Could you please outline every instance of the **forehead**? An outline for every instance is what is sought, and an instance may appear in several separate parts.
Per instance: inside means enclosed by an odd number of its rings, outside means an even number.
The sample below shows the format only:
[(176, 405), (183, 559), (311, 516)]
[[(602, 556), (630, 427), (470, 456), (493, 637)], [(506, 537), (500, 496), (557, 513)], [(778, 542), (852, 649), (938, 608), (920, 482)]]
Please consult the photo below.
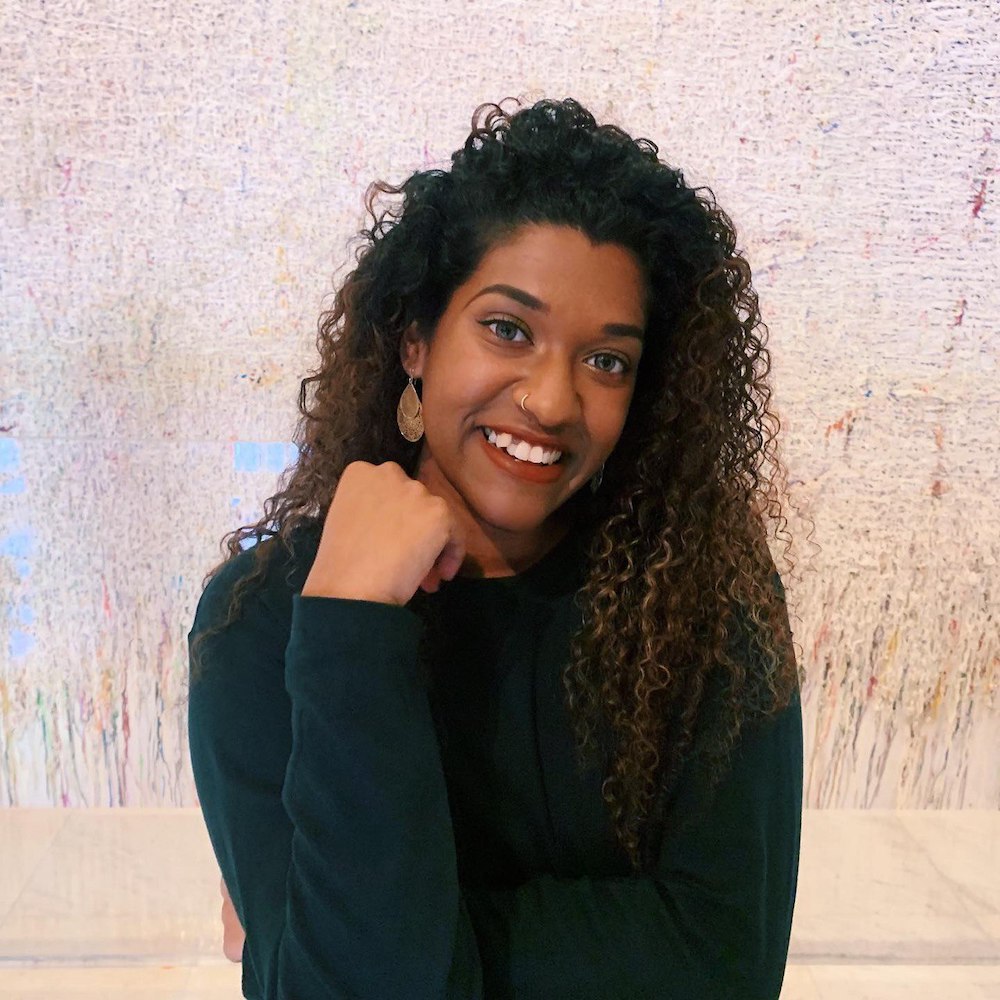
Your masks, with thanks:
[(647, 295), (646, 279), (638, 260), (631, 250), (614, 243), (594, 244), (587, 235), (572, 227), (546, 224), (529, 224), (491, 246), (466, 284), (470, 295), (491, 283), (513, 284), (559, 310), (581, 302), (592, 308), (599, 304), (602, 312), (616, 313), (606, 318), (641, 324)]

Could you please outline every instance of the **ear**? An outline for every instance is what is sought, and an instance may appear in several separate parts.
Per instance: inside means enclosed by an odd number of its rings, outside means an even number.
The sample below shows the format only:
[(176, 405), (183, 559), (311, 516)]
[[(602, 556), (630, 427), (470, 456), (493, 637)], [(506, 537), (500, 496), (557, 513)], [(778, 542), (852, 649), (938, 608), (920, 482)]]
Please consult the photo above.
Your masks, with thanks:
[(416, 322), (412, 322), (404, 333), (400, 342), (400, 359), (404, 369), (410, 373), (414, 378), (421, 378), (427, 355), (428, 345), (420, 336), (417, 330)]

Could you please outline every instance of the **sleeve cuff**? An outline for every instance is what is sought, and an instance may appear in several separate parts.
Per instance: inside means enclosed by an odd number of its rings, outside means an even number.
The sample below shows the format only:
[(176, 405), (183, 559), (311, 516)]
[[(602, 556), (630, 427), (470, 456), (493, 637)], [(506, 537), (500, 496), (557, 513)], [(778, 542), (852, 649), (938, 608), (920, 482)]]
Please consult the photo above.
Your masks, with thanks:
[[(401, 682), (411, 689), (422, 686), (419, 671), (419, 644), (424, 625), (421, 618), (409, 608), (372, 601), (302, 595), (297, 593), (292, 596), (292, 624), (285, 657), (285, 686), (294, 698), (305, 698), (316, 707), (325, 702), (331, 705), (358, 704), (358, 695), (386, 684), (395, 685)], [(342, 697), (349, 690), (354, 697), (345, 702)]]

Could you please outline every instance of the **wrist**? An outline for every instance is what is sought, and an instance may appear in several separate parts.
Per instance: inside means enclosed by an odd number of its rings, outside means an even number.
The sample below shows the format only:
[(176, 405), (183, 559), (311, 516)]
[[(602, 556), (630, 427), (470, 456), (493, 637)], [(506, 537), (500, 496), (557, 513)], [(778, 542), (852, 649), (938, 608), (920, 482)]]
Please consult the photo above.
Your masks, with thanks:
[(352, 585), (345, 581), (333, 582), (320, 579), (314, 579), (310, 576), (306, 580), (301, 592), (301, 597), (320, 597), (340, 599), (368, 601), (377, 603), (394, 604), (397, 603), (383, 595), (377, 595), (373, 591)]

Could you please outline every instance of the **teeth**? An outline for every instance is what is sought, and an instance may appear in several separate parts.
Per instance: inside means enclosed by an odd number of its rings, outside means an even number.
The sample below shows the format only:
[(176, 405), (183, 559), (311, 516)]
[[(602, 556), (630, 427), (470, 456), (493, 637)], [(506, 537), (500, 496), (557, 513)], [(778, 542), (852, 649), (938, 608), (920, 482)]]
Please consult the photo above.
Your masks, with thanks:
[(484, 433), (490, 443), (506, 451), (514, 457), (522, 461), (528, 461), (534, 464), (549, 465), (558, 461), (562, 453), (557, 450), (549, 450), (537, 445), (531, 447), (527, 442), (515, 440), (508, 432), (499, 434), (490, 428), (483, 428)]

